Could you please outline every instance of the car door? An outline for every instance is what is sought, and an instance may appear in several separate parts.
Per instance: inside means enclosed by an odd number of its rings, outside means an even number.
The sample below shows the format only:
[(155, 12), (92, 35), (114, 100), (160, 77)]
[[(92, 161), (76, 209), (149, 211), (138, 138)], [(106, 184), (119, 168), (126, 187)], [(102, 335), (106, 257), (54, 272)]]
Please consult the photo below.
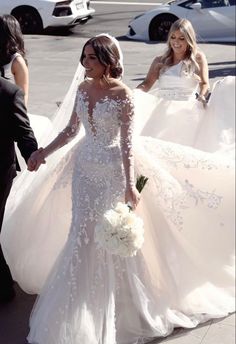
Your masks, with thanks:
[(12, 10), (17, 7), (20, 6), (28, 5), (31, 6), (31, 5), (34, 6), (35, 2), (38, 2), (35, 0), (0, 0), (0, 15), (7, 14), (11, 14)]
[(14, 3), (16, 2), (14, 1), (9, 0), (11, 1), (3, 0), (1, 0), (0, 3), (0, 15), (6, 14), (10, 14), (11, 10), (11, 2)]
[(211, 39), (215, 40), (224, 38), (225, 37), (234, 37), (235, 13), (235, 7), (230, 6), (229, 0), (201, 0), (196, 1), (202, 5), (200, 9), (189, 8), (189, 10), (187, 13), (187, 17), (192, 23), (196, 31), (199, 38), (204, 39)]

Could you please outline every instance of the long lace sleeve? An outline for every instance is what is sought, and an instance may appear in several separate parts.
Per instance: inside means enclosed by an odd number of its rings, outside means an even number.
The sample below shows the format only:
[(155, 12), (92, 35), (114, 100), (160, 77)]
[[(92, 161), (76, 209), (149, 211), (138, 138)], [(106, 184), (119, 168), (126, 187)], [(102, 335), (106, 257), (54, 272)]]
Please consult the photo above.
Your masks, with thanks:
[(77, 113), (77, 108), (78, 96), (76, 96), (76, 97), (73, 109), (72, 114), (68, 123), (64, 130), (60, 132), (56, 138), (44, 149), (44, 156), (46, 157), (56, 150), (60, 148), (71, 141), (77, 134), (79, 132), (80, 126), (80, 122), (79, 117)]
[(132, 147), (133, 120), (134, 114), (134, 108), (133, 101), (131, 96), (126, 96), (125, 100), (122, 101), (121, 120), (121, 125), (120, 142), (122, 155), (123, 163), (126, 179), (126, 187), (134, 187), (134, 161)]

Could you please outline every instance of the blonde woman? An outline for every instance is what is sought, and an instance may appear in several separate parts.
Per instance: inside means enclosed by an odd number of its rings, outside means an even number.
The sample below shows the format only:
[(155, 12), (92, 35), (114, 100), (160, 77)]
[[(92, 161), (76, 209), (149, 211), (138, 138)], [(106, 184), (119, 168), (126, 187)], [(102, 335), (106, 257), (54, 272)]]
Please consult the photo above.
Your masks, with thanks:
[(178, 19), (172, 26), (169, 33), (167, 43), (167, 51), (161, 56), (156, 57), (152, 63), (145, 80), (137, 87), (146, 92), (149, 91), (157, 79), (170, 68), (178, 66), (178, 72), (184, 72), (184, 74), (192, 75), (197, 78), (199, 89), (199, 96), (198, 98), (204, 105), (206, 101), (205, 97), (209, 89), (208, 67), (206, 58), (203, 52), (198, 49), (196, 42), (196, 36), (191, 23), (186, 19)]
[[(137, 100), (137, 108), (140, 113), (140, 130), (142, 135), (149, 136), (194, 147), (199, 148), (205, 151), (218, 151), (224, 142), (222, 142), (223, 133), (227, 128), (224, 119), (221, 118), (224, 108), (224, 102), (230, 103), (229, 94), (227, 90), (231, 89), (235, 79), (230, 80), (231, 86), (226, 89), (223, 82), (221, 87), (224, 95), (220, 103), (215, 106), (207, 106), (206, 98), (209, 92), (208, 64), (205, 55), (198, 47), (196, 43), (196, 36), (191, 23), (186, 19), (178, 19), (172, 26), (168, 36), (166, 52), (162, 55), (158, 56), (154, 59), (144, 80), (137, 88), (154, 96), (155, 97), (140, 97), (140, 91)], [(233, 102), (232, 103), (231, 110), (227, 117), (233, 117)], [(151, 89), (157, 80), (157, 88)], [(146, 106), (152, 102), (152, 106)]]

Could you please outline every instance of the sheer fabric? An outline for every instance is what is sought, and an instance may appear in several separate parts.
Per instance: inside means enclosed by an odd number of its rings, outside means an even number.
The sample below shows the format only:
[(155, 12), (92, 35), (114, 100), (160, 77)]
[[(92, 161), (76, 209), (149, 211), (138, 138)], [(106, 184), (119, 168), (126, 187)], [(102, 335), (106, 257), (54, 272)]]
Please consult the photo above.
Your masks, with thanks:
[[(29, 173), (25, 167), (25, 162), (20, 163), (21, 167), (23, 171), (15, 180), (8, 200), (0, 239), (4, 248), (4, 253), (12, 270), (15, 279), (26, 292), (33, 293), (39, 293), (45, 280), (65, 242), (68, 234), (71, 218), (71, 187), (69, 179), (67, 185), (57, 193), (53, 192), (56, 180), (60, 178), (65, 166), (69, 159), (71, 149), (84, 135), (84, 129), (82, 128), (75, 139), (56, 152), (47, 160), (47, 164), (42, 166), (37, 173)], [(84, 68), (79, 64), (69, 89), (60, 107), (51, 121), (42, 116), (30, 115), (31, 124), (35, 132), (39, 146), (45, 146), (54, 139), (56, 135), (64, 129), (69, 124), (75, 101), (78, 85), (84, 80)], [(63, 212), (57, 211), (56, 207), (60, 204), (64, 204), (64, 199), (67, 199), (63, 207)], [(17, 159), (22, 160), (19, 153)], [(37, 263), (39, 268), (35, 270)], [(32, 228), (36, 229), (33, 234)], [(53, 214), (57, 214), (56, 218)]]

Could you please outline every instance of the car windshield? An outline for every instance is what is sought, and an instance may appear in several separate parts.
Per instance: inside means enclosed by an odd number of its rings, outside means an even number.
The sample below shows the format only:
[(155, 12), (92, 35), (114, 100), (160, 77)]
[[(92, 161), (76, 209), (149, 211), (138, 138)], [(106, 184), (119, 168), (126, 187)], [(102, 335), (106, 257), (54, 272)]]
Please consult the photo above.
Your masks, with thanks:
[(200, 0), (197, 2), (201, 3), (202, 7), (202, 8), (206, 8), (219, 7), (229, 6), (229, 1), (227, 0)]
[[(235, 5), (235, 0), (196, 0), (191, 0), (193, 1), (189, 1), (189, 4), (192, 3), (198, 2), (201, 3), (203, 9), (204, 8), (219, 7), (230, 6)], [(183, 2), (183, 5), (185, 5), (185, 1), (184, 3), (182, 0), (166, 0), (168, 1), (163, 1), (163, 4), (170, 4), (168, 5), (175, 3)], [(187, 5), (188, 1), (186, 1), (186, 3)], [(182, 6), (184, 7), (186, 6)]]
[[(219, 7), (223, 7), (230, 6), (230, 4), (229, 0), (186, 0), (188, 1), (183, 1), (178, 5), (182, 7), (188, 8), (190, 9), (193, 4), (197, 3), (201, 4), (201, 8), (204, 9)], [(234, 0), (230, 0), (232, 1)]]

